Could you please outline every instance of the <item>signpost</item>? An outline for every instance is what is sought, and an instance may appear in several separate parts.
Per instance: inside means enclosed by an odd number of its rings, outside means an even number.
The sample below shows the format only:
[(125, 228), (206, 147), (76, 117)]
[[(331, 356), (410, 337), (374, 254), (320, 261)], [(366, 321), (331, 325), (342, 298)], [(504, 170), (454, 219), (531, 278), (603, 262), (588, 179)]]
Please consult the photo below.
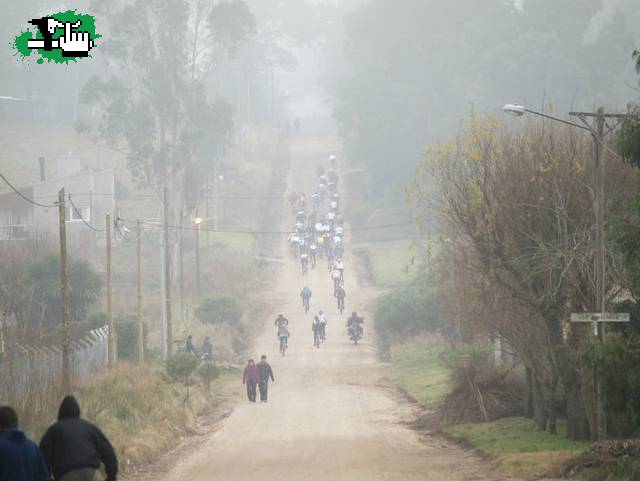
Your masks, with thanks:
[[(571, 323), (592, 323), (594, 333), (602, 342), (602, 337), (604, 329), (599, 329), (600, 324), (612, 322), (618, 323), (631, 321), (629, 313), (604, 313), (571, 313)], [(606, 439), (607, 432), (606, 417), (604, 410), (601, 388), (598, 378), (597, 373), (594, 373), (594, 381), (596, 392), (596, 427), (595, 440)]]

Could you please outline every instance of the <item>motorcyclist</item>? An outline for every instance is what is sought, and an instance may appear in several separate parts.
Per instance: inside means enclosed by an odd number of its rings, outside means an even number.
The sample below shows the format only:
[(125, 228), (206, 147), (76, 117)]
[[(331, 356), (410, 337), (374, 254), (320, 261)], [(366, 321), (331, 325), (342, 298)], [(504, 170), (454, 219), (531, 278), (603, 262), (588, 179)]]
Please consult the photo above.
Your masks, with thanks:
[(354, 311), (348, 319), (347, 322), (348, 331), (350, 336), (354, 333), (354, 329), (359, 329), (361, 336), (363, 332), (363, 328), (362, 324), (364, 323), (364, 318), (358, 316), (357, 312)]
[(286, 326), (289, 324), (288, 318), (287, 320), (283, 315), (284, 314), (279, 314), (275, 321), (274, 325), (279, 326), (277, 327)]

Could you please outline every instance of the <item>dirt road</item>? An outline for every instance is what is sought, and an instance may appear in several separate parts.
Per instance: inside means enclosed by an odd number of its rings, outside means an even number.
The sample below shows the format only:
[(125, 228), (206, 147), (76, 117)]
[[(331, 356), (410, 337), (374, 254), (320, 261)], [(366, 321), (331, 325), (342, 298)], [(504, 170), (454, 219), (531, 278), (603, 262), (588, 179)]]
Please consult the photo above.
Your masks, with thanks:
[[(275, 291), (266, 295), (287, 299), (278, 311), (271, 313), (261, 334), (255, 344), (254, 355), (267, 354), (277, 381), (271, 385), (268, 404), (240, 402), (218, 430), (194, 453), (167, 475), (166, 481), (330, 481), (423, 480), (444, 481), (481, 480), (485, 481), (503, 479), (490, 473), (491, 469), (472, 454), (435, 437), (421, 438), (406, 425), (413, 415), (411, 406), (403, 402), (389, 389), (380, 384), (381, 375), (371, 334), (367, 334), (361, 345), (355, 346), (348, 342), (344, 325), (346, 317), (337, 314), (326, 263), (322, 262), (304, 279), (298, 266), (283, 248), (281, 257), (284, 261)], [(289, 180), (290, 189), (310, 193), (316, 186), (315, 168), (318, 162), (324, 162), (336, 146), (335, 140), (329, 138), (303, 137), (291, 141), (292, 167)], [(367, 292), (358, 289), (352, 264), (347, 254), (345, 271), (348, 311), (356, 309), (370, 321), (371, 315), (365, 311)], [(328, 340), (318, 350), (312, 345), (311, 314), (319, 309), (328, 312)], [(291, 338), (286, 357), (279, 356), (273, 321), (280, 311), (291, 321)], [(305, 317), (298, 294), (306, 283), (312, 289), (311, 312)], [(282, 229), (292, 225), (291, 213), (286, 209), (282, 214)]]

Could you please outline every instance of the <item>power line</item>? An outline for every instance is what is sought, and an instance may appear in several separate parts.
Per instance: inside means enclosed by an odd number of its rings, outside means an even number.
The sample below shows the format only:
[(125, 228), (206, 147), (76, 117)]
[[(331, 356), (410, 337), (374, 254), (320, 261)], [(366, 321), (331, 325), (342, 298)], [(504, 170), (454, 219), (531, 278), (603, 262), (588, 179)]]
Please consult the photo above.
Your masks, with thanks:
[(76, 213), (87, 227), (96, 232), (104, 232), (107, 230), (105, 229), (100, 229), (96, 228), (88, 223), (84, 218), (77, 207), (76, 206), (73, 202), (71, 196), (71, 194), (68, 194), (68, 199)]
[[(216, 233), (231, 234), (260, 235), (288, 235), (292, 233), (289, 231), (259, 231), (237, 230), (220, 230), (197, 227), (186, 226), (168, 225), (161, 223), (156, 223), (144, 221), (139, 221), (144, 225), (160, 228), (166, 227), (170, 229), (181, 230), (187, 230)], [(367, 231), (390, 228), (407, 227), (413, 226), (413, 223), (397, 223), (393, 224), (390, 224), (371, 226), (357, 228), (350, 228), (349, 232), (358, 232)], [(133, 220), (122, 218), (118, 218), (118, 221), (132, 224), (138, 222)]]
[[(160, 200), (158, 196), (153, 194), (121, 194), (99, 193), (91, 193), (74, 193), (73, 195), (77, 197), (85, 196), (102, 197), (106, 197), (118, 199), (128, 199), (126, 198), (139, 199)], [(239, 196), (228, 195), (224, 196), (208, 196), (202, 197), (202, 200), (254, 200), (258, 201), (267, 200), (275, 200), (288, 201), (289, 199), (283, 196)], [(400, 200), (405, 198), (401, 195), (393, 196), (385, 196), (370, 194), (372, 195), (364, 195), (340, 196), (340, 199), (360, 200), (365, 199), (394, 200)], [(40, 199), (52, 198), (56, 196), (41, 196)], [(176, 197), (184, 197), (181, 194)]]
[(47, 208), (55, 207), (57, 205), (56, 203), (49, 205), (40, 203), (34, 200), (29, 198), (22, 193), (16, 188), (12, 185), (4, 175), (0, 173), (0, 178), (18, 195), (26, 201), (36, 206)]

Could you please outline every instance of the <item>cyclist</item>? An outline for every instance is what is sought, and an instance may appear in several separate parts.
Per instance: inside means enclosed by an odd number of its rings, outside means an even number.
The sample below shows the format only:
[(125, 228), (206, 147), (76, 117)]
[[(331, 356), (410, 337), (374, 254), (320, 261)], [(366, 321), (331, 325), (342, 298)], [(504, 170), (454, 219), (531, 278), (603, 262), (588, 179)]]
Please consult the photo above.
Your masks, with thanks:
[(343, 258), (339, 258), (337, 259), (336, 259), (334, 267), (339, 273), (339, 277), (341, 282), (343, 283), (344, 281), (344, 263), (342, 259)]
[(296, 208), (296, 202), (298, 198), (298, 194), (294, 192), (291, 192), (288, 197), (288, 199), (291, 205), (292, 210), (295, 210)]
[(280, 350), (283, 355), (284, 355), (284, 351), (286, 348), (288, 344), (288, 340), (290, 336), (290, 333), (287, 326), (283, 325), (278, 327), (277, 335), (280, 345)]
[(315, 268), (317, 260), (317, 256), (318, 246), (314, 243), (312, 243), (309, 248), (309, 252), (311, 264), (312, 267)]
[(309, 301), (312, 295), (312, 291), (309, 287), (305, 286), (300, 293), (300, 297), (302, 298), (303, 307), (306, 313), (309, 309)]
[(338, 310), (339, 308), (341, 314), (344, 309), (345, 305), (344, 301), (346, 296), (346, 292), (344, 288), (344, 287), (341, 286), (336, 289), (335, 296), (337, 300)]
[(311, 196), (313, 204), (313, 208), (316, 210), (318, 209), (321, 203), (320, 193), (316, 192)]
[(322, 312), (324, 311), (320, 310), (318, 315), (318, 319), (320, 324), (321, 333), (321, 337), (323, 341), (326, 341), (326, 330), (327, 320), (326, 315)]
[(302, 254), (300, 257), (301, 267), (303, 276), (304, 275), (306, 275), (308, 271), (309, 261), (309, 256), (306, 254)]
[(318, 348), (319, 348), (320, 342), (322, 338), (322, 326), (320, 320), (318, 316), (315, 316), (312, 325), (312, 330), (314, 337), (314, 346)]
[(334, 268), (331, 273), (331, 277), (333, 282), (334, 290), (334, 295), (337, 291), (337, 290), (341, 285), (341, 279), (340, 272), (339, 270)]
[(289, 322), (283, 315), (284, 314), (279, 314), (275, 321), (274, 325), (279, 327), (284, 326), (288, 326)]

